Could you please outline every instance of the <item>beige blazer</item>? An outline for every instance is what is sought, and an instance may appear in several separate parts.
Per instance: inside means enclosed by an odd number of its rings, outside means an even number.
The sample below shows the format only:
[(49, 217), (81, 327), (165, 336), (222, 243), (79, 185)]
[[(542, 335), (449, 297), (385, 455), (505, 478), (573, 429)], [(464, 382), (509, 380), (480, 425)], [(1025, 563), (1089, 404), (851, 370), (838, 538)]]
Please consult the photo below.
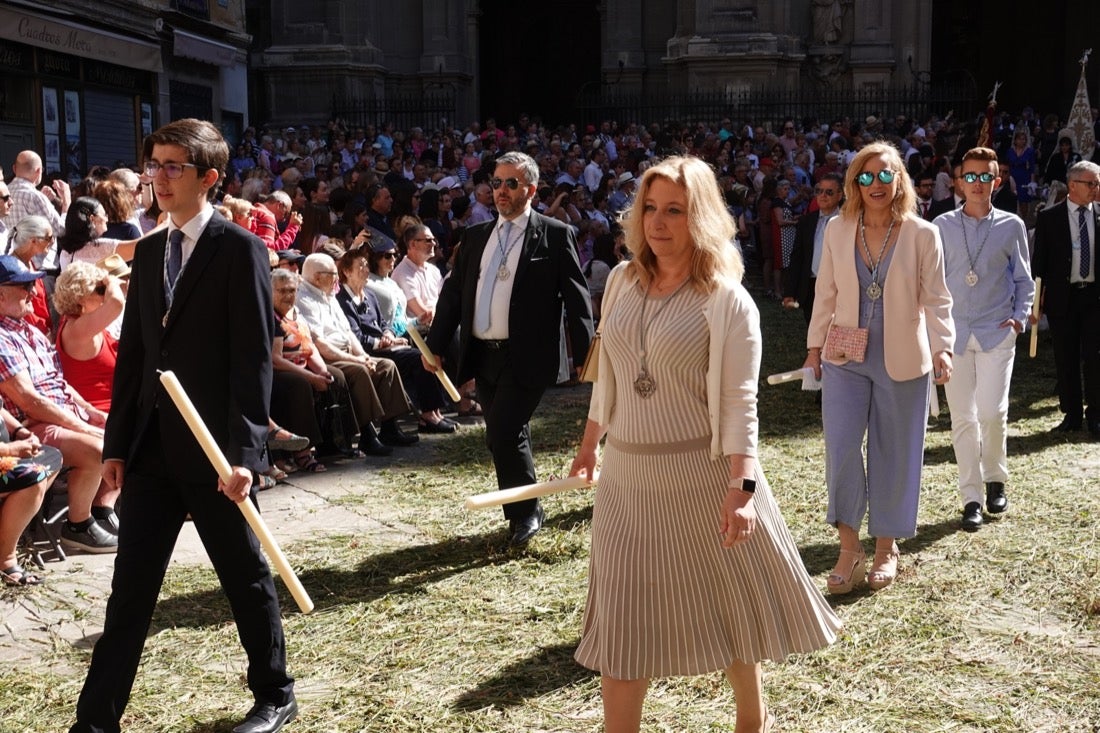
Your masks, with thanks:
[[(946, 285), (943, 253), (938, 228), (930, 223), (913, 216), (903, 220), (883, 287), (881, 306), (884, 310), (884, 346), (886, 371), (894, 381), (910, 380), (929, 372), (932, 367), (932, 355), (943, 351), (952, 353), (955, 333), (951, 312), (952, 299)], [(858, 219), (841, 215), (834, 218), (826, 227), (812, 315), (807, 336), (807, 348), (823, 348), (830, 323), (850, 327), (859, 326), (859, 286), (856, 262)], [(837, 365), (848, 360), (830, 360)]]

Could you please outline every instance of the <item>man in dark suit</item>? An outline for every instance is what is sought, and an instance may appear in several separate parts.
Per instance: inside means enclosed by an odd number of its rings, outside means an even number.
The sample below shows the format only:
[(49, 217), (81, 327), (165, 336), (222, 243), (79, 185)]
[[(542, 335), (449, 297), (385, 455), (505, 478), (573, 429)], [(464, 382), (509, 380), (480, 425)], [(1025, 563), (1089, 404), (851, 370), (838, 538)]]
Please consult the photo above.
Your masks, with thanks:
[[(1037, 217), (1032, 271), (1036, 277), (1042, 278), (1042, 309), (1047, 315), (1052, 334), (1058, 386), (1059, 405), (1065, 419), (1053, 430), (1062, 433), (1081, 430), (1084, 416), (1092, 440), (1100, 440), (1100, 287), (1097, 283), (1096, 238), (1100, 233), (1100, 218), (1093, 200), (1100, 189), (1100, 166), (1088, 160), (1071, 165), (1067, 173), (1068, 193), (1065, 201), (1042, 211)], [(1083, 362), (1084, 390), (1082, 395), (1082, 358)]]
[[(510, 152), (498, 158), (491, 183), (500, 219), (469, 227), (449, 278), (444, 282), (427, 342), (434, 354), (444, 353), (456, 329), (460, 329), (458, 382), (476, 378), (478, 400), (484, 409), (487, 443), (493, 459), (500, 490), (536, 482), (528, 423), (546, 388), (557, 381), (563, 304), (574, 364), (583, 364), (593, 332), (591, 302), (577, 255), (572, 229), (531, 209), (539, 178), (538, 164), (526, 154)], [(523, 547), (541, 528), (544, 516), (537, 499), (504, 505), (504, 516), (509, 520), (510, 546)]]
[(959, 178), (961, 174), (961, 164), (952, 165), (952, 195), (946, 198), (934, 201), (929, 208), (925, 218), (930, 221), (942, 214), (958, 209), (965, 203), (965, 197), (961, 193), (961, 187), (959, 184)]
[[(208, 122), (186, 119), (170, 123), (145, 139), (145, 172), (151, 179), (160, 209), (169, 215), (168, 227), (142, 240), (136, 249), (118, 353), (114, 391), (104, 439), (104, 479), (110, 486), (125, 487), (115, 571), (103, 634), (96, 645), (71, 732), (94, 733), (117, 731), (133, 684), (152, 613), (179, 530), (189, 513), (210, 557), (230, 605), (248, 660), (248, 682), (257, 702), (234, 733), (274, 733), (297, 714), (292, 681), (285, 671), (285, 642), (273, 580), (256, 538), (233, 502), (249, 500), (254, 473), (267, 469), (266, 446), (272, 362), (273, 311), (266, 252), (259, 239), (216, 214), (208, 202), (228, 162), (228, 147), (215, 127)], [(233, 468), (228, 482), (218, 477), (158, 379), (157, 370), (173, 370)]]
[(795, 242), (784, 283), (783, 302), (784, 307), (793, 307), (797, 300), (808, 325), (811, 318), (815, 292), (817, 268), (820, 262), (825, 226), (838, 213), (843, 194), (843, 177), (838, 173), (826, 173), (813, 188), (818, 209), (802, 216), (797, 225)]
[[(934, 218), (932, 207), (935, 203), (932, 198), (935, 180), (935, 173), (930, 169), (926, 168), (918, 173), (915, 177), (914, 182), (914, 186), (917, 196), (916, 206), (918, 214), (924, 219), (930, 221)], [(937, 213), (944, 213), (942, 210)]]

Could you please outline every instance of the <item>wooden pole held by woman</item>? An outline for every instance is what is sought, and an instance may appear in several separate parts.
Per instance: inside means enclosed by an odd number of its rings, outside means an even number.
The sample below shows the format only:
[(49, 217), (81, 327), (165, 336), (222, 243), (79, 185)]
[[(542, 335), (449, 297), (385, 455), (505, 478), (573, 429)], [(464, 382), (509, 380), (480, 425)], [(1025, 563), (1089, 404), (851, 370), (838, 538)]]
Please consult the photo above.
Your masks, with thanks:
[(465, 501), (465, 509), (481, 509), (539, 497), (555, 493), (594, 486), (596, 481), (590, 481), (586, 476), (575, 476), (566, 478), (556, 479), (543, 482), (470, 496)]

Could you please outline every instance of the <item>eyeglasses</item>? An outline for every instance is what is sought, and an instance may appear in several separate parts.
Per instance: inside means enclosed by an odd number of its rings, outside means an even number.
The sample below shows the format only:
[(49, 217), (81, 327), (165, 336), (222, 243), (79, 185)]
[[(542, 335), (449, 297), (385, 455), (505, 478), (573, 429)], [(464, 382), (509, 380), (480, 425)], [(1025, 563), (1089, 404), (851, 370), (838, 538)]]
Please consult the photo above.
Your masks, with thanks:
[(494, 178), (489, 181), (490, 185), (493, 190), (498, 190), (502, 185), (506, 185), (510, 190), (517, 190), (521, 185), (525, 185), (518, 179), (514, 177), (506, 179)]
[(177, 179), (182, 176), (185, 168), (194, 168), (199, 169), (197, 165), (190, 163), (179, 163), (169, 162), (164, 164), (154, 161), (150, 161), (145, 163), (145, 174), (150, 177), (155, 177), (159, 172), (163, 171), (166, 178), (171, 179)]
[(882, 169), (877, 175), (867, 171), (860, 173), (856, 178), (859, 185), (865, 187), (870, 187), (876, 178), (881, 182), (888, 185), (894, 181), (896, 175), (894, 171), (887, 169)]
[(6, 202), (10, 201), (12, 195), (8, 194), (6, 195), (0, 195), (0, 200), (2, 200)]
[(323, 276), (337, 277), (338, 273), (335, 271), (319, 271), (315, 274)]
[(988, 184), (992, 182), (995, 178), (994, 174), (987, 172), (979, 173), (971, 172), (961, 173), (960, 177), (967, 183), (971, 184), (977, 181)]
[(37, 241), (44, 242), (51, 244), (56, 241), (56, 237), (53, 234), (43, 235), (43, 236), (33, 238)]
[(298, 291), (297, 287), (284, 287), (282, 288), (276, 288), (275, 292), (282, 294), (294, 294)]
[(393, 259), (397, 256), (395, 252), (387, 252), (380, 255), (381, 259)]
[(1090, 189), (1095, 189), (1100, 183), (1099, 181), (1093, 180), (1073, 179), (1069, 182), (1074, 183), (1078, 183), (1082, 184), (1086, 186)]
[(427, 242), (434, 246), (438, 243), (438, 240), (433, 237), (429, 238), (413, 238), (413, 241), (422, 242)]
[(815, 195), (824, 195), (831, 196), (837, 193), (837, 189), (830, 189), (818, 187), (814, 189)]

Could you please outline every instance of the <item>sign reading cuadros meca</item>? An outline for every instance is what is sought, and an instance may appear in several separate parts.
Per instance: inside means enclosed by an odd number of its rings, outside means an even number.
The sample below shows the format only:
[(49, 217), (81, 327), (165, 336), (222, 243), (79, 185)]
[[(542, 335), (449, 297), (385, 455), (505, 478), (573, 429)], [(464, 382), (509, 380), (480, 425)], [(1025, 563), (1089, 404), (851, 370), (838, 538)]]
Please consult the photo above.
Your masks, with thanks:
[(70, 22), (45, 17), (0, 6), (0, 38), (27, 44), (60, 53), (64, 53), (132, 68), (156, 72), (162, 71), (161, 49), (159, 45), (125, 37), (114, 33), (90, 29)]

